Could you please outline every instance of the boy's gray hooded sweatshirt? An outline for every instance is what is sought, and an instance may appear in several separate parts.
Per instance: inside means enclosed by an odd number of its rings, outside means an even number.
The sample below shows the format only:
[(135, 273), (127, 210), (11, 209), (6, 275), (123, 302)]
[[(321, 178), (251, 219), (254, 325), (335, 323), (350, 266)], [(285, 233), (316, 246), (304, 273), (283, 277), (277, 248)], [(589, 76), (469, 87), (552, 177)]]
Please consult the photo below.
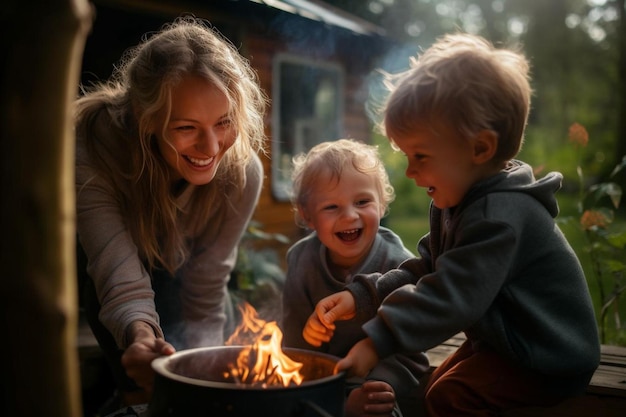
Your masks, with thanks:
[(355, 296), (357, 315), (376, 316), (364, 325), (364, 330), (372, 340), (380, 357), (384, 358), (393, 353), (427, 351), (463, 330), (476, 349), (488, 347), (522, 366), (549, 376), (569, 380), (568, 393), (578, 393), (585, 388), (599, 363), (600, 348), (594, 312), (585, 277), (577, 257), (554, 221), (558, 213), (558, 205), (554, 195), (561, 185), (562, 174), (551, 173), (539, 180), (535, 180), (531, 167), (519, 161), (512, 161), (507, 169), (475, 185), (457, 207), (443, 210), (431, 206), (430, 231), (418, 244), (419, 258), (410, 259), (377, 279), (380, 274), (360, 275), (347, 288)]

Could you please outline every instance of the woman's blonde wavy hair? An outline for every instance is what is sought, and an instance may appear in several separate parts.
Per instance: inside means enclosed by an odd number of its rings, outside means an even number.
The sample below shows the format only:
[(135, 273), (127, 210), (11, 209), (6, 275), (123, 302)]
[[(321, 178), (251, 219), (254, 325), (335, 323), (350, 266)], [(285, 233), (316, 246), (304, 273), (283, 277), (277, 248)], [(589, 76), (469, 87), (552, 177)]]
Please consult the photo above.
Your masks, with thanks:
[(128, 227), (141, 256), (150, 268), (161, 267), (173, 274), (187, 259), (191, 250), (177, 221), (183, 209), (177, 206), (172, 188), (171, 174), (158, 149), (154, 130), (160, 129), (163, 137), (167, 139), (166, 128), (171, 111), (171, 89), (186, 75), (201, 76), (215, 85), (226, 95), (230, 103), (230, 119), (239, 135), (233, 146), (227, 151), (215, 177), (210, 183), (197, 189), (190, 206), (195, 217), (186, 227), (196, 234), (206, 224), (215, 205), (220, 205), (217, 217), (209, 222), (217, 228), (228, 204), (224, 197), (226, 191), (233, 188), (241, 191), (245, 183), (245, 168), (253, 154), (263, 150), (265, 137), (263, 120), (267, 99), (259, 86), (257, 75), (233, 45), (205, 21), (192, 17), (180, 17), (151, 36), (146, 36), (140, 44), (125, 53), (110, 80), (84, 89), (83, 94), (76, 102), (76, 131), (78, 139), (86, 142), (86, 147), (98, 173), (108, 179), (114, 189)]

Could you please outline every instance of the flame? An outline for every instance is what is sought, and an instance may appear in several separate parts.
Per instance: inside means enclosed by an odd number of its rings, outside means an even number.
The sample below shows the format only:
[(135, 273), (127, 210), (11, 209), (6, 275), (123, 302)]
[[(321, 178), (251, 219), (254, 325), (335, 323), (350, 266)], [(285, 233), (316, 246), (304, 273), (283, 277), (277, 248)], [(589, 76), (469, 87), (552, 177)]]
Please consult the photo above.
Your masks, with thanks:
[(237, 359), (236, 364), (229, 364), (230, 371), (225, 374), (225, 378), (232, 378), (238, 383), (249, 385), (259, 385), (263, 387), (281, 384), (286, 387), (291, 384), (300, 385), (304, 377), (299, 373), (303, 363), (296, 362), (283, 353), (281, 348), (282, 338), (282, 332), (275, 321), (267, 322), (259, 318), (255, 309), (249, 303), (245, 302), (239, 307), (242, 314), (242, 322), (226, 342), (225, 345), (240, 345), (244, 346)]

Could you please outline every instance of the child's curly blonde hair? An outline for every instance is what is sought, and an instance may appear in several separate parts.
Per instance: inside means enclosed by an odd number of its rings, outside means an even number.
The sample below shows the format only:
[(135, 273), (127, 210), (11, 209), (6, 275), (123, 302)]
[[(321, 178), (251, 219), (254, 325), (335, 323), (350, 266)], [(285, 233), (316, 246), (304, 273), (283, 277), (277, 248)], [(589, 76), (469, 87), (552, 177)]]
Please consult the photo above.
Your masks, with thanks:
[(293, 158), (292, 187), (291, 199), (295, 215), (296, 223), (301, 227), (306, 228), (307, 224), (300, 214), (300, 210), (306, 210), (314, 185), (323, 173), (329, 173), (333, 181), (339, 181), (344, 169), (352, 168), (359, 172), (373, 177), (379, 194), (381, 206), (381, 212), (387, 213), (389, 205), (395, 198), (395, 191), (389, 181), (389, 177), (381, 160), (376, 146), (370, 145), (351, 139), (341, 139), (334, 141), (323, 142), (310, 149), (308, 153), (299, 154)]

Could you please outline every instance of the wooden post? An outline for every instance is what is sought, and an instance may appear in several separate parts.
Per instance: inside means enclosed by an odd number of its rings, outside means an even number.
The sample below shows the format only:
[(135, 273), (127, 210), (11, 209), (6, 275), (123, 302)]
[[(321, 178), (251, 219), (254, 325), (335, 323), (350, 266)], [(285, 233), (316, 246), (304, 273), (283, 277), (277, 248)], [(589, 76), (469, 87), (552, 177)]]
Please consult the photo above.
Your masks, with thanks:
[(78, 317), (75, 262), (74, 142), (71, 104), (76, 97), (84, 44), (94, 16), (88, 0), (9, 0), (4, 2), (0, 11), (0, 47), (2, 63), (0, 67), (0, 153), (1, 188), (0, 305), (2, 319), (0, 327), (0, 343), (2, 378), (2, 414), (6, 416), (32, 417), (53, 416), (82, 416), (80, 397), (80, 377), (76, 345)]

